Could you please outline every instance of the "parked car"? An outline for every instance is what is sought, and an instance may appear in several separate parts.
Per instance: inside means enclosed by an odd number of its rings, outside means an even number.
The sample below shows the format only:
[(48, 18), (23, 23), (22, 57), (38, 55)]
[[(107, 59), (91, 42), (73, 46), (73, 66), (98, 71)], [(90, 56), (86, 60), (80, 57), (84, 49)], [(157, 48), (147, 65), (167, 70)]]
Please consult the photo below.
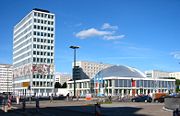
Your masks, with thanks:
[(152, 97), (154, 102), (157, 102), (155, 103), (160, 102), (160, 103), (164, 102), (165, 97), (169, 96), (168, 93), (154, 93)]
[(152, 102), (152, 98), (150, 96), (146, 95), (141, 95), (143, 96), (138, 96), (131, 99), (132, 102)]
[(158, 98), (153, 99), (155, 100), (153, 101), (157, 103), (158, 102), (163, 103), (166, 96), (162, 96)]

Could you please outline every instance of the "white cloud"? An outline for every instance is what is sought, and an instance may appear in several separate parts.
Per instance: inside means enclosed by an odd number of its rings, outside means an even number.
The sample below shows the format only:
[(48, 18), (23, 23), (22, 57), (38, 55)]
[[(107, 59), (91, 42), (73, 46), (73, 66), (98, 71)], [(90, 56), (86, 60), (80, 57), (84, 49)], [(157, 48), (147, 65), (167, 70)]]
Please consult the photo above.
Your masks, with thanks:
[(121, 39), (125, 37), (125, 35), (116, 35), (118, 36), (112, 35), (109, 35), (102, 37), (106, 40), (114, 40)]
[(108, 23), (104, 23), (101, 28), (102, 29), (92, 28), (86, 29), (81, 31), (77, 33), (75, 33), (75, 36), (78, 38), (82, 39), (86, 39), (92, 37), (100, 37), (105, 40), (116, 40), (121, 39), (125, 37), (125, 35), (121, 34), (123, 35), (118, 34), (117, 31), (118, 30), (118, 26), (113, 26)]
[(108, 23), (104, 23), (101, 28), (101, 29), (105, 30), (103, 29), (108, 29), (117, 30), (118, 28), (118, 26), (113, 26)]
[(111, 35), (114, 33), (110, 31), (103, 31), (93, 28), (89, 28), (91, 29), (83, 30), (81, 31), (76, 34), (75, 36), (81, 39), (85, 39), (91, 37), (98, 36), (102, 36)]
[(180, 59), (180, 51), (175, 51), (177, 52), (171, 52), (171, 55), (176, 59)]

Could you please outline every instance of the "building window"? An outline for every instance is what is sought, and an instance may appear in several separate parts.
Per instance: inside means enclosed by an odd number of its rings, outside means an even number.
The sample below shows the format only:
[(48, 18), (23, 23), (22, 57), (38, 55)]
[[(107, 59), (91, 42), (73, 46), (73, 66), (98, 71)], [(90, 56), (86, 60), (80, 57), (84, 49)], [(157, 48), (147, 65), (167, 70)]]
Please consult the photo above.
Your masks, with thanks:
[(39, 58), (37, 58), (37, 62), (39, 62)]
[(33, 57), (33, 62), (36, 62), (36, 58)]
[(51, 63), (53, 63), (53, 59), (51, 59)]
[(37, 36), (40, 36), (40, 32), (37, 32)]
[(36, 38), (33, 38), (33, 41), (36, 42)]
[(36, 44), (33, 44), (33, 48), (36, 48)]
[(51, 15), (51, 19), (53, 19), (53, 15)]
[(36, 55), (36, 51), (33, 51), (33, 55)]
[(47, 59), (47, 63), (50, 63), (50, 59)]
[(53, 40), (51, 40), (52, 45), (53, 44)]
[(36, 35), (36, 31), (34, 31), (34, 35)]
[(54, 34), (51, 34), (51, 36), (52, 38)]
[(50, 56), (50, 52), (48, 52), (47, 55)]
[(43, 63), (43, 59), (42, 57), (40, 62)]

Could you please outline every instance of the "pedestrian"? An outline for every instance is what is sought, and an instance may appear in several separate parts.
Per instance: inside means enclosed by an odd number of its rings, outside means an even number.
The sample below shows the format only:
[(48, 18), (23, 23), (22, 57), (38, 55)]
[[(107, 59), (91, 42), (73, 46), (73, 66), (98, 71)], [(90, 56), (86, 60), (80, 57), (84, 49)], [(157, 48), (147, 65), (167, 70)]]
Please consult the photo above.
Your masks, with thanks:
[(36, 101), (36, 112), (39, 112), (39, 98), (37, 96)]
[(67, 97), (67, 101), (69, 101), (69, 92), (66, 97)]
[(24, 97), (22, 104), (22, 108), (24, 112), (26, 107), (26, 102)]
[(51, 94), (50, 99), (50, 103), (54, 102), (53, 101), (53, 94)]
[(109, 95), (109, 100), (111, 103), (112, 98), (111, 100), (111, 95)]

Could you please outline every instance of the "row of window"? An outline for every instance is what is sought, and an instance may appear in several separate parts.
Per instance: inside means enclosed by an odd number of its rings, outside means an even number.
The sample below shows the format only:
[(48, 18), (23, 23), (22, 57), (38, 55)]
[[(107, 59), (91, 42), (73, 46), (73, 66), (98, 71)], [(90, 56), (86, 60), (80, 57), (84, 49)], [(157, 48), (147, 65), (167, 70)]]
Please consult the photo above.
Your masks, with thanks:
[(33, 48), (42, 49), (49, 50), (53, 50), (53, 46), (49, 46), (43, 45), (33, 44)]
[(50, 43), (53, 44), (53, 40), (51, 40), (47, 39), (49, 40), (45, 39), (35, 38), (33, 38), (33, 42), (39, 42), (44, 43), (42, 42), (46, 43)]
[(33, 62), (36, 63), (53, 63), (53, 59), (47, 58), (39, 58), (33, 57)]
[(22, 29), (26, 29), (17, 35), (17, 36), (16, 35), (15, 33), (14, 36), (16, 36), (15, 38), (14, 40), (15, 40), (28, 32), (32, 29), (32, 26), (27, 27), (27, 29), (26, 27)]
[(52, 87), (53, 86), (53, 82), (45, 82), (39, 81), (41, 82), (37, 81), (33, 81), (33, 87)]
[(51, 52), (44, 52), (40, 51), (42, 52), (38, 51), (33, 51), (33, 55), (42, 55), (47, 56), (45, 55), (49, 56), (53, 56), (53, 53)]
[[(21, 66), (25, 64), (27, 64), (31, 62), (31, 58), (26, 58), (28, 59), (24, 59), (23, 61), (16, 63), (13, 64), (13, 65), (15, 68)], [(15, 62), (14, 59), (13, 62)], [(22, 59), (22, 58), (21, 57), (21, 59)], [(28, 76), (28, 78), (29, 78), (29, 77)], [(23, 77), (23, 79), (24, 79), (24, 78)]]
[(30, 32), (24, 35), (25, 36), (20, 35), (19, 34), (17, 38), (16, 36), (16, 40), (18, 37), (19, 40), (14, 43), (14, 45), (18, 44), (26, 39), (32, 35), (32, 33)]
[(51, 33), (39, 32), (34, 31), (34, 35), (46, 37), (53, 37), (55, 35)]
[(53, 75), (33, 75), (33, 78), (37, 78), (40, 79), (38, 78), (43, 79), (53, 79)]
[(54, 18), (54, 16), (49, 14), (40, 13), (34, 12), (34, 16), (38, 16), (39, 17), (52, 19)]
[[(28, 22), (24, 23), (24, 24), (22, 22), (20, 24), (18, 24), (18, 26), (15, 28), (15, 30), (14, 30), (14, 35), (15, 35), (25, 28), (24, 29), (32, 23), (32, 19), (31, 19)], [(23, 20), (23, 22), (25, 22), (26, 20)], [(20, 27), (17, 31), (17, 28)], [(20, 27), (21, 25), (22, 27)], [(23, 25), (22, 25), (23, 24)]]
[(31, 51), (27, 52), (26, 52), (17, 57), (13, 59), (13, 63), (14, 62), (18, 61), (24, 58), (26, 58), (31, 55)]
[[(28, 51), (30, 49), (31, 49), (32, 46), (30, 45), (26, 47), (25, 47), (17, 52), (16, 53), (14, 52), (13, 56), (16, 57), (18, 55)], [(24, 45), (27, 45), (29, 43), (25, 44), (26, 43), (25, 41)]]
[(46, 24), (50, 25), (54, 25), (54, 22), (53, 21), (49, 21), (40, 19), (34, 19), (34, 22), (37, 23)]
[(48, 27), (44, 26), (34, 25), (34, 29), (38, 29), (45, 30), (46, 32), (46, 30), (50, 31), (54, 31), (54, 28), (52, 27)]

